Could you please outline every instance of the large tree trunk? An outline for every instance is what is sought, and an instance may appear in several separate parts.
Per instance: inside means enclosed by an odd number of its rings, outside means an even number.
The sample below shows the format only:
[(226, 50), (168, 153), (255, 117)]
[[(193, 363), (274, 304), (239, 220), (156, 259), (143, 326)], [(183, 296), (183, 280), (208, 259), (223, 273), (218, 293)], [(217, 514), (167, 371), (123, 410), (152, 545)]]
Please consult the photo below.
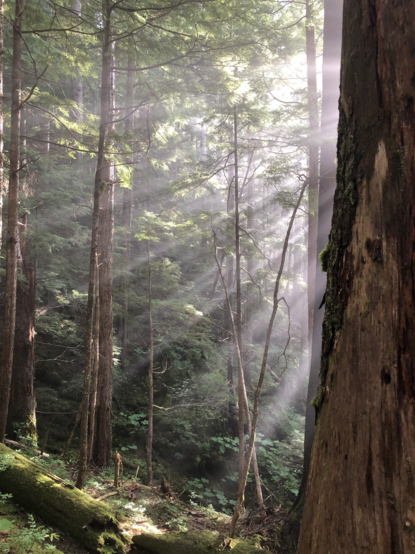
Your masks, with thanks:
[(116, 518), (105, 506), (78, 490), (72, 485), (54, 475), (48, 473), (38, 465), (3, 445), (0, 445), (0, 460), (2, 467), (0, 474), (0, 490), (4, 493), (11, 493), (15, 501), (21, 506), (40, 517), (46, 524), (55, 526), (75, 539), (90, 552), (124, 554), (126, 541)]
[(15, 329), (16, 303), (17, 242), (18, 204), (20, 144), (20, 116), (22, 69), (21, 65), (22, 49), (22, 38), (23, 0), (16, 0), (15, 13), (15, 19), (13, 27), (12, 87), (11, 131), (10, 148), (9, 190), (8, 201), (8, 219), (6, 245), (6, 283), (5, 306), (5, 319), (2, 346), (0, 354), (0, 442), (3, 442), (6, 428), (12, 373), (13, 356)]
[[(111, 460), (112, 436), (112, 401), (113, 361), (113, 324), (112, 301), (113, 269), (114, 186), (114, 168), (109, 156), (104, 156), (105, 161), (102, 170), (99, 222), (98, 251), (99, 274), (100, 322), (98, 390), (97, 396), (95, 442), (94, 458), (100, 467), (109, 467)], [(113, 131), (113, 126), (110, 122), (114, 116), (114, 72), (108, 67), (108, 91), (109, 105), (105, 117), (109, 119), (108, 126), (108, 132)], [(106, 0), (107, 19), (110, 18), (111, 11), (109, 0)], [(109, 46), (108, 58), (110, 66), (113, 57)]]
[(337, 183), (332, 226), (326, 259), (328, 270), (321, 367), (321, 383), (315, 403), (317, 411), (317, 425), (298, 554), (326, 554), (330, 552), (393, 554), (409, 554), (415, 551), (415, 503), (414, 499), (415, 421), (415, 331), (413, 314), (415, 309), (414, 277), (415, 201), (415, 91), (414, 87), (415, 39), (413, 28), (415, 5), (404, 0), (348, 0), (345, 4), (342, 61)]
[(11, 391), (9, 405), (7, 430), (8, 438), (18, 439), (20, 435), (37, 440), (34, 383), (34, 351), (35, 329), (35, 267), (27, 260), (26, 251), (27, 213), (21, 219), (18, 232), (19, 238), (18, 244), (20, 252), (19, 259), (19, 269), (24, 281), (20, 280), (17, 284), (16, 301), (16, 318)]
[(302, 511), (308, 477), (315, 429), (315, 413), (312, 401), (316, 395), (319, 380), (322, 334), (322, 326), (325, 306), (321, 306), (326, 286), (326, 274), (322, 270), (321, 263), (318, 256), (326, 246), (330, 231), (333, 208), (333, 198), (336, 180), (336, 138), (338, 118), (338, 105), (340, 74), (341, 40), (342, 12), (343, 0), (325, 0), (323, 63), (323, 79), (321, 129), (322, 142), (321, 147), (319, 194), (318, 203), (318, 223), (316, 268), (315, 273), (315, 294), (310, 375), (309, 380), (306, 405), (303, 475), (298, 497), (295, 504), (301, 504)]

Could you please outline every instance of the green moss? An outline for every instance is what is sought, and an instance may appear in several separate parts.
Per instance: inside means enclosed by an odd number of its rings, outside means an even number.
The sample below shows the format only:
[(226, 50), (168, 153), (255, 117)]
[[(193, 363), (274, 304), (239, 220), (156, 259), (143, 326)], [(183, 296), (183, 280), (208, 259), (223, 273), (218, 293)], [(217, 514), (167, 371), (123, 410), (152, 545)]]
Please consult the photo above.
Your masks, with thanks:
[(329, 357), (339, 331), (344, 322), (344, 315), (354, 277), (353, 260), (349, 248), (352, 237), (352, 230), (359, 198), (359, 188), (366, 174), (364, 168), (360, 166), (362, 155), (357, 146), (357, 133), (351, 111), (348, 117), (342, 108), (340, 114), (338, 136), (338, 153), (337, 186), (335, 194), (332, 228), (328, 243), (320, 255), (323, 270), (327, 270), (327, 286), (325, 300), (325, 316), (323, 326), (321, 369), (321, 383), (316, 398), (312, 401), (318, 415), (324, 400), (327, 376), (329, 369)]
[(312, 400), (311, 404), (315, 409), (316, 413), (316, 417), (317, 416), (320, 409), (323, 397), (323, 390), (321, 385), (320, 384), (317, 390), (317, 393), (313, 400)]
[[(222, 552), (224, 549), (223, 545), (224, 541), (218, 534), (206, 530), (195, 532), (194, 531), (185, 533), (175, 532), (158, 535), (143, 534), (133, 537), (133, 543), (140, 548), (149, 554), (211, 554), (215, 552)], [(249, 540), (231, 539), (230, 544), (226, 547), (226, 551), (231, 550), (233, 554), (254, 554), (261, 551), (259, 547), (258, 540), (254, 539)]]
[(319, 259), (321, 263), (321, 267), (323, 272), (327, 272), (328, 268), (329, 258), (329, 244), (328, 242), (324, 249), (320, 252), (319, 257)]
[(114, 515), (102, 504), (97, 502), (68, 483), (54, 475), (48, 473), (35, 463), (16, 453), (0, 443), (0, 467), (4, 467), (0, 474), (0, 492), (13, 494), (13, 499), (19, 504), (32, 513), (38, 515), (46, 524), (55, 526), (60, 530), (70, 535), (91, 552), (101, 553), (108, 552), (121, 554), (125, 552), (125, 541)]

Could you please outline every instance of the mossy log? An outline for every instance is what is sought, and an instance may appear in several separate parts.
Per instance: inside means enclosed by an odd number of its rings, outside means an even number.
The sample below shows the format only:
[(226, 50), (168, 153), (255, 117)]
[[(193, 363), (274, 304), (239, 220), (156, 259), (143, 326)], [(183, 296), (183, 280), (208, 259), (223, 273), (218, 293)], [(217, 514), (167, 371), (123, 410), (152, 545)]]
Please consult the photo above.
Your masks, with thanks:
[(230, 544), (224, 549), (224, 539), (219, 537), (217, 533), (206, 531), (191, 531), (186, 533), (178, 532), (172, 532), (159, 535), (145, 534), (134, 536), (132, 540), (139, 552), (150, 554), (211, 554), (231, 550), (233, 554), (255, 554), (263, 551), (257, 545), (258, 541), (254, 539), (247, 540), (233, 539), (225, 539)]
[(0, 443), (0, 492), (5, 493), (12, 493), (14, 501), (32, 513), (40, 517), (46, 524), (54, 526), (69, 535), (91, 552), (124, 554), (126, 540), (123, 536), (115, 516), (102, 504), (91, 498), (57, 476), (48, 473), (41, 467), (15, 452), (4, 445)]

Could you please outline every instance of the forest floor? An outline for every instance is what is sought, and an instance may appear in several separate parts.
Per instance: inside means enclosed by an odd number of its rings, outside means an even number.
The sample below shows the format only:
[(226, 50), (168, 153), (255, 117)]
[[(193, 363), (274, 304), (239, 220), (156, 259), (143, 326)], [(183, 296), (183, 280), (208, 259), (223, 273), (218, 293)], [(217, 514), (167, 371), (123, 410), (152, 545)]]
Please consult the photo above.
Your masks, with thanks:
[[(171, 531), (187, 531), (208, 530), (215, 531), (226, 537), (228, 533), (230, 516), (216, 511), (212, 506), (203, 507), (192, 501), (188, 503), (182, 501), (180, 491), (176, 493), (164, 479), (162, 485), (149, 487), (143, 484), (133, 475), (120, 476), (119, 486), (115, 489), (112, 470), (92, 469), (89, 474), (84, 492), (96, 499), (107, 504), (117, 518), (123, 531), (128, 538), (144, 533), (159, 534)], [(0, 494), (0, 552), (15, 554), (44, 552), (49, 549), (68, 554), (82, 554), (87, 552), (58, 530), (47, 527), (36, 516), (28, 513), (14, 503), (12, 499)], [(286, 513), (282, 508), (272, 506), (263, 511), (247, 514), (241, 519), (237, 534), (240, 538), (258, 536), (265, 551), (276, 553), (278, 528), (284, 520)], [(76, 475), (76, 465), (70, 462), (65, 462), (58, 456), (51, 455), (47, 458), (33, 458), (27, 450), (18, 451), (40, 464), (47, 471), (67, 480), (73, 482)], [(126, 549), (134, 552), (134, 545)]]

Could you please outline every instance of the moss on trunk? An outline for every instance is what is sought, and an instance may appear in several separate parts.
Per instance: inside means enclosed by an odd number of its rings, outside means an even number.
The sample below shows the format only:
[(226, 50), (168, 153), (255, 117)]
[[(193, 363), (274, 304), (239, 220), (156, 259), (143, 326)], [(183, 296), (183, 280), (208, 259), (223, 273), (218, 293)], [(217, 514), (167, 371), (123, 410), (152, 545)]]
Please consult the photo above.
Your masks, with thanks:
[[(218, 534), (208, 531), (186, 532), (188, 533), (174, 532), (168, 533), (161, 535), (154, 535), (148, 534), (138, 535), (133, 537), (133, 542), (140, 550), (149, 554), (211, 554), (217, 552), (222, 552), (224, 549), (222, 545), (224, 541)], [(259, 547), (258, 542), (254, 539), (247, 540), (231, 539), (225, 539), (230, 540), (230, 544), (225, 550), (231, 550), (233, 554), (254, 554), (261, 551)]]
[(77, 489), (72, 485), (53, 475), (48, 473), (36, 464), (11, 450), (4, 445), (0, 443), (0, 491), (4, 493), (12, 493), (14, 501), (39, 517), (47, 524), (55, 526), (72, 537), (91, 552), (98, 553), (125, 553), (125, 541), (114, 515), (104, 506)]

